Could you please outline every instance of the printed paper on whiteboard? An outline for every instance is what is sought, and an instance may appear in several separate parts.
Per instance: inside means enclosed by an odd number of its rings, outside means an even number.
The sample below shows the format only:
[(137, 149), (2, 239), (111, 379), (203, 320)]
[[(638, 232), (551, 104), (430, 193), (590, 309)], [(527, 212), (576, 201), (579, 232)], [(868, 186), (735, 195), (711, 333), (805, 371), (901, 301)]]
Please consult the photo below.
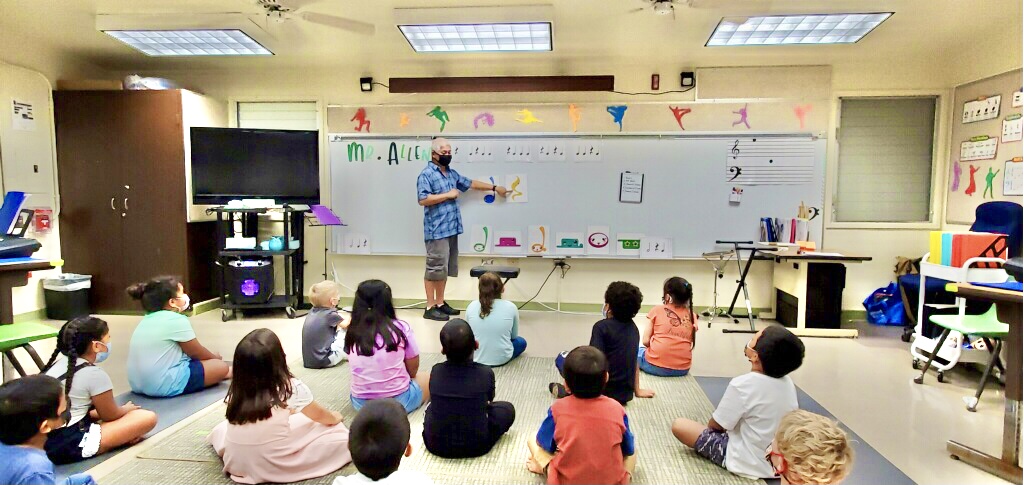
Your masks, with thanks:
[(671, 259), (673, 255), (672, 243), (671, 239), (662, 237), (643, 237), (640, 242), (640, 259)]
[(555, 253), (561, 255), (583, 255), (585, 250), (584, 234), (579, 232), (557, 232), (554, 240), (555, 248)]
[(1020, 113), (1007, 116), (1002, 123), (1002, 131), (1001, 142), (1004, 143), (1020, 141), (1024, 138), (1024, 119)]
[(344, 254), (370, 254), (370, 243), (368, 235), (357, 233), (350, 233), (345, 235), (344, 240)]
[(13, 99), (12, 102), (12, 126), (13, 130), (24, 131), (35, 131), (36, 127), (36, 123), (33, 104)]
[(728, 139), (724, 146), (726, 158), (725, 173), (726, 182), (736, 185), (796, 185), (811, 184), (814, 176), (814, 156), (815, 150), (814, 141), (807, 137), (775, 137), (771, 138), (757, 137)]
[(1024, 162), (1021, 162), (1019, 158), (1014, 160), (1006, 161), (1004, 167), (1003, 196), (1019, 196), (1024, 195)]
[(639, 233), (618, 233), (615, 238), (615, 246), (616, 254), (622, 256), (631, 256), (635, 257), (639, 256), (641, 247), (641, 241), (644, 235)]
[(567, 150), (565, 143), (561, 141), (544, 140), (539, 143), (537, 151), (537, 161), (562, 161), (566, 160)]
[(504, 187), (508, 190), (507, 195), (505, 198), (507, 202), (516, 203), (524, 203), (528, 201), (528, 189), (527, 176), (524, 174), (517, 174), (513, 175), (509, 175), (505, 177)]
[(544, 225), (533, 225), (528, 227), (527, 246), (527, 254), (532, 255), (544, 255), (550, 253), (549, 240), (551, 235), (549, 226)]
[(626, 171), (620, 174), (620, 180), (619, 201), (627, 203), (642, 203), (643, 195), (644, 173)]
[(492, 250), (495, 254), (520, 255), (525, 253), (524, 243), (521, 231), (496, 231), (494, 237), (494, 242)]
[(611, 235), (609, 226), (588, 226), (586, 235), (585, 252), (589, 255), (609, 255), (614, 244)]
[(491, 248), (493, 244), (493, 239), (494, 233), (492, 227), (484, 225), (473, 225), (471, 232), (471, 237), (470, 241), (472, 254), (487, 254), (491, 252)]

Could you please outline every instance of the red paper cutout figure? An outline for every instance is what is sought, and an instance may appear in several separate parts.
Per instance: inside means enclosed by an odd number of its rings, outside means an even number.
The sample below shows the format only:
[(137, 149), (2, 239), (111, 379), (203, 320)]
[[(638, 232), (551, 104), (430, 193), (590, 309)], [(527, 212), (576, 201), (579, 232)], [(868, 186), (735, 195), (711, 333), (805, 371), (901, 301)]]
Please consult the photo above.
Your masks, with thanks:
[(365, 108), (358, 108), (356, 113), (350, 121), (357, 121), (358, 125), (354, 129), (361, 132), (365, 126), (366, 132), (369, 133), (370, 131), (370, 120), (367, 119), (367, 114)]
[(689, 108), (683, 108), (671, 106), (669, 107), (677, 121), (677, 123), (682, 130), (686, 130), (685, 129), (682, 124), (682, 117), (693, 110)]
[(808, 104), (806, 105), (798, 106), (794, 107), (794, 113), (798, 119), (800, 125), (800, 129), (805, 129), (805, 122), (806, 114), (812, 109), (812, 105)]
[(976, 185), (975, 176), (976, 172), (980, 170), (980, 167), (976, 167), (972, 165), (969, 166), (969, 178), (970, 176), (969, 184), (967, 188), (964, 193), (969, 196), (973, 196), (976, 191)]

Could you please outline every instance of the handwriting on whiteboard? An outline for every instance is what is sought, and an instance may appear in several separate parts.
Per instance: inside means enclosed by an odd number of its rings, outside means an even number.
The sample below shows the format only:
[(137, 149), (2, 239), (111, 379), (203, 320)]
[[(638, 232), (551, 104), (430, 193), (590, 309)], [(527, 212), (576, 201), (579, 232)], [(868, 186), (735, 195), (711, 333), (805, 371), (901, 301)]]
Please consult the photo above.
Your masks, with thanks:
[(730, 138), (725, 145), (726, 163), (726, 180), (739, 185), (795, 185), (812, 183), (814, 173), (814, 141), (808, 138), (770, 137)]

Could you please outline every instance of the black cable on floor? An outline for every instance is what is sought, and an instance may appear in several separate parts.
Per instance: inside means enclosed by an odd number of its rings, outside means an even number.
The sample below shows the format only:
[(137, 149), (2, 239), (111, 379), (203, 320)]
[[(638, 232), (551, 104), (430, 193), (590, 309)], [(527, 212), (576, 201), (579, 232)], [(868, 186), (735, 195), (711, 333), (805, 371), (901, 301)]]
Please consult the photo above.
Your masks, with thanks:
[(552, 269), (547, 276), (534, 296), (525, 302), (520, 305), (517, 309), (521, 309), (534, 300), (540, 293), (548, 281), (550, 277), (555, 271), (558, 267), (556, 264)]

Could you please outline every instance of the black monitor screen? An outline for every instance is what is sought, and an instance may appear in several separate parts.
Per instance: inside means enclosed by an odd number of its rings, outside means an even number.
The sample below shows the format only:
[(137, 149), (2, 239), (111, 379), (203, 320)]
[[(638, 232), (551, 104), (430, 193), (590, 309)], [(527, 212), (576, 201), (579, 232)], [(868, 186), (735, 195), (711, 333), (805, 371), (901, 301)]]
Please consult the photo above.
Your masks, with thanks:
[(193, 204), (227, 204), (230, 200), (254, 198), (273, 199), (278, 203), (297, 204), (319, 204), (320, 197), (319, 176), (319, 131), (212, 128), (192, 127), (191, 132), (191, 153)]

